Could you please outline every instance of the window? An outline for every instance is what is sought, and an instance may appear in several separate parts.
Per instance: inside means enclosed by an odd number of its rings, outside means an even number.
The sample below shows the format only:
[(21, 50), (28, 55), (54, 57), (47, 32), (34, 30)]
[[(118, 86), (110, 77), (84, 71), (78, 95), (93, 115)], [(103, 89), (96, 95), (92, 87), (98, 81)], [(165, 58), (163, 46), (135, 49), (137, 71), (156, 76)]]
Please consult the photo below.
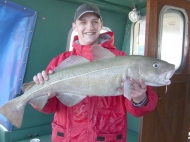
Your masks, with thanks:
[[(66, 50), (68, 51), (72, 51), (72, 47), (73, 49), (72, 45), (73, 39), (75, 35), (76, 35), (78, 34), (74, 31), (73, 31), (72, 27), (71, 30), (69, 32), (68, 37)], [(110, 31), (111, 31), (111, 29), (107, 27), (102, 27), (102, 31), (101, 29), (100, 33), (104, 33)]]
[(187, 54), (187, 45), (184, 43), (187, 43), (186, 39), (187, 35), (187, 22), (185, 21), (188, 21), (185, 11), (182, 9), (177, 8), (169, 6), (164, 6), (162, 10), (161, 11), (159, 25), (158, 53), (157, 57), (168, 62), (174, 64), (177, 71), (181, 71), (184, 63), (186, 52)]
[(145, 17), (141, 17), (140, 20), (139, 20), (135, 23), (132, 24), (131, 37), (131, 41), (130, 54), (133, 55), (144, 55), (145, 43), (145, 36), (146, 24)]

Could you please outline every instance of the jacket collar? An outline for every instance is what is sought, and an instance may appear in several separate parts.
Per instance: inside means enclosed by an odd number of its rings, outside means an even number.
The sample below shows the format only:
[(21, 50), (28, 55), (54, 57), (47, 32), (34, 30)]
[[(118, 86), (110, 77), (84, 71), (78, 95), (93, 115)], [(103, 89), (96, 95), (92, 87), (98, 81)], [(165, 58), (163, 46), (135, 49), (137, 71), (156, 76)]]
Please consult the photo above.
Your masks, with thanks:
[[(75, 55), (79, 55), (84, 57), (90, 60), (93, 60), (92, 55), (90, 49), (91, 51), (91, 46), (93, 45), (80, 45), (78, 40), (78, 36), (75, 36), (74, 39), (72, 47), (73, 45), (73, 54)], [(116, 47), (114, 45), (114, 33), (112, 32), (105, 32), (107, 33), (100, 34), (99, 39), (99, 45), (105, 48), (110, 49), (115, 49)]]

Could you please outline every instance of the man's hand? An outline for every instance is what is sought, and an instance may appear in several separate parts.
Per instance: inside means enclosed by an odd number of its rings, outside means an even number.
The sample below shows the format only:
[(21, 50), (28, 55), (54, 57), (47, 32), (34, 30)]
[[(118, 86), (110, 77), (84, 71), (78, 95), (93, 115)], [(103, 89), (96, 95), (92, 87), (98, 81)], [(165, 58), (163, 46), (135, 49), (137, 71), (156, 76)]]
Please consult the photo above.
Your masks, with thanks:
[(143, 80), (141, 79), (139, 79), (139, 82), (137, 82), (133, 79), (131, 78), (130, 80), (133, 87), (132, 87), (130, 91), (131, 98), (135, 104), (136, 102), (137, 104), (143, 102), (141, 101), (145, 100), (146, 96), (147, 87)]
[[(53, 74), (53, 70), (51, 70), (47, 73), (45, 70), (43, 71), (40, 73), (39, 73), (33, 77), (33, 81), (37, 84), (42, 84), (49, 79), (49, 75)], [(54, 92), (49, 92), (48, 95), (49, 99), (55, 96), (57, 94)]]
[(46, 81), (49, 79), (48, 74), (51, 75), (49, 74), (53, 74), (53, 70), (51, 70), (47, 73), (45, 70), (43, 71), (40, 73), (39, 73), (33, 77), (33, 81), (37, 84), (43, 84), (45, 80)]
[[(132, 86), (130, 90), (130, 96), (132, 101), (133, 99), (133, 102), (138, 104), (139, 103), (140, 103), (145, 100), (146, 96), (147, 87), (143, 80), (141, 79), (139, 79), (139, 82), (136, 82), (134, 79), (130, 78), (131, 84)], [(123, 87), (124, 89), (124, 84), (125, 80), (124, 79), (121, 83), (121, 87), (117, 90), (123, 94), (124, 92)]]

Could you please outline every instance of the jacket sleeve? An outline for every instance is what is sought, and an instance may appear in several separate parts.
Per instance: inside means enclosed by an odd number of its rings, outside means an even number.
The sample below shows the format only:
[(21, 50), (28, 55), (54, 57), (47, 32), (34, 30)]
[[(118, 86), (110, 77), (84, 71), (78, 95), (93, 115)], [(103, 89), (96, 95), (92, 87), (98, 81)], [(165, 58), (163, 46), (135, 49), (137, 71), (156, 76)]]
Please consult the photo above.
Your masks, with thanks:
[[(64, 60), (70, 56), (71, 56), (72, 53), (70, 52), (65, 52), (63, 53), (52, 59), (52, 60), (49, 64), (46, 69), (46, 73), (47, 72), (50, 70), (54, 70), (55, 68), (56, 67)], [(49, 99), (47, 103), (42, 110), (39, 110), (35, 105), (31, 104), (34, 108), (41, 112), (48, 113), (53, 113), (55, 112), (57, 107), (56, 107), (59, 100), (58, 101), (57, 97), (52, 97), (54, 98)]]
[(147, 87), (147, 93), (146, 91), (148, 101), (140, 107), (135, 107), (132, 102), (133, 101), (131, 101), (126, 98), (125, 99), (125, 104), (127, 111), (131, 114), (136, 117), (140, 117), (154, 110), (157, 104), (158, 99), (158, 95), (153, 91), (152, 87), (148, 86)]

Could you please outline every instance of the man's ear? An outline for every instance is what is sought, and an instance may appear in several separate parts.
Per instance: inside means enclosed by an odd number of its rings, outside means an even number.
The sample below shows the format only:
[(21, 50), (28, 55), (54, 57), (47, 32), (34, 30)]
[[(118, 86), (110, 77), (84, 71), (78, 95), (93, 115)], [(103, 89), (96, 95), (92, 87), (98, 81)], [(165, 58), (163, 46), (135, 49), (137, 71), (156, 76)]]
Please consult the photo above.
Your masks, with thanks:
[(73, 21), (72, 26), (73, 31), (77, 30), (76, 29), (76, 25)]

